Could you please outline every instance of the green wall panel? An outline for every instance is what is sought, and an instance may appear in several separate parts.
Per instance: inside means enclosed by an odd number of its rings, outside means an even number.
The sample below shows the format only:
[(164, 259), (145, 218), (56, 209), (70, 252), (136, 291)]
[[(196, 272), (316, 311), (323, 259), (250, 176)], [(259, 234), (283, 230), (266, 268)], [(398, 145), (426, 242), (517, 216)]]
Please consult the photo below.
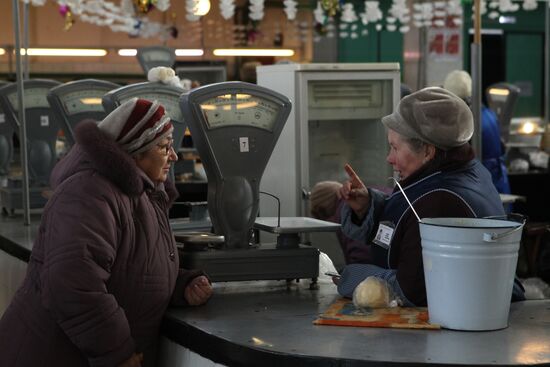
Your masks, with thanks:
[[(544, 70), (543, 66), (545, 21), (544, 2), (539, 2), (538, 8), (533, 11), (520, 10), (513, 13), (505, 13), (501, 15), (513, 18), (516, 23), (510, 24), (501, 24), (498, 19), (491, 19), (486, 15), (482, 16), (482, 29), (498, 29), (504, 32), (504, 42), (503, 49), (505, 72), (505, 81), (512, 83), (519, 83), (528, 87), (530, 96), (521, 96), (515, 109), (514, 116), (521, 116), (531, 115), (540, 117), (544, 113), (542, 101), (544, 86)], [(473, 28), (472, 12), (472, 1), (464, 1), (464, 22), (463, 35), (464, 65), (465, 69), (471, 71), (470, 40), (469, 30)], [(491, 62), (483, 66), (482, 75), (487, 73), (487, 67), (491, 67)], [(487, 45), (481, 46), (485, 49)]]
[[(356, 31), (360, 36), (354, 40), (349, 37), (338, 39), (338, 62), (399, 62), (402, 69), (403, 65), (403, 36), (399, 31), (391, 32), (385, 30), (377, 31), (373, 23), (365, 27), (360, 20), (355, 23)], [(351, 1), (354, 5), (354, 10), (358, 15), (364, 11), (364, 1)], [(392, 0), (382, 0), (379, 5), (385, 15), (391, 4)], [(361, 34), (364, 29), (368, 30), (367, 36)], [(385, 27), (384, 18), (380, 23)], [(350, 33), (349, 29), (351, 25), (344, 32)]]
[(518, 85), (523, 90), (518, 101), (514, 112), (514, 116), (542, 116), (544, 112), (542, 104), (543, 94), (543, 55), (544, 39), (542, 34), (530, 33), (510, 33), (506, 35), (506, 78), (508, 82)]

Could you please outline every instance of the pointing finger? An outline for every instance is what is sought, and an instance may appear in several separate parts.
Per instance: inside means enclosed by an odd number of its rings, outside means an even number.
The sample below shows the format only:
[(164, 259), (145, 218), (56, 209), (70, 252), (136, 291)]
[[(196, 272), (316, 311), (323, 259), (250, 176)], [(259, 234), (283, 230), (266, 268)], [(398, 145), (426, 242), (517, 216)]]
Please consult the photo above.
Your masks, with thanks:
[(353, 187), (364, 187), (364, 185), (363, 183), (351, 166), (352, 165), (347, 164), (343, 167), (350, 178)]

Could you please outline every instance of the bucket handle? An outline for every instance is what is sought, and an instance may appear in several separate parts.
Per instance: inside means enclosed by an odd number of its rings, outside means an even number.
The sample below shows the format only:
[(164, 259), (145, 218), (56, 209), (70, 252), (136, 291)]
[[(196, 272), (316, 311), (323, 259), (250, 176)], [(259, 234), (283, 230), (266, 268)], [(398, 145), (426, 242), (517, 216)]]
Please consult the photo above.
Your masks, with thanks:
[[(500, 239), (510, 235), (514, 233), (519, 230), (522, 230), (526, 222), (526, 217), (524, 216), (515, 214), (515, 216), (517, 216), (521, 217), (521, 225), (518, 226), (509, 231), (498, 234), (499, 233), (484, 233), (483, 236), (483, 241), (486, 242), (495, 242)], [(502, 216), (491, 216), (487, 217), (483, 217), (486, 219), (495, 219), (499, 218), (501, 219), (504, 217)]]
[(402, 187), (397, 180), (393, 177), (389, 177), (388, 180), (393, 180), (398, 187), (402, 194), (406, 200), (409, 206), (416, 217), (419, 223), (423, 223), (422, 222), (419, 216), (415, 210), (411, 202), (410, 202), (408, 197), (405, 193)]

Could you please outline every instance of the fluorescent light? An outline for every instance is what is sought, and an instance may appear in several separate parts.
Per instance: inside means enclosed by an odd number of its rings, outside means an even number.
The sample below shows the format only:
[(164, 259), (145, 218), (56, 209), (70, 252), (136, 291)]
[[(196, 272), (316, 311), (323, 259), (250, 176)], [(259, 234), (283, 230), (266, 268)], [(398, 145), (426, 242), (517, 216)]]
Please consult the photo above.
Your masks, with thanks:
[(119, 49), (118, 51), (118, 55), (121, 56), (136, 56), (137, 54), (137, 49)]
[(0, 55), (4, 55), (5, 53), (5, 49), (4, 48), (0, 48)]
[[(203, 56), (204, 54), (204, 50), (200, 49), (176, 49), (175, 51), (175, 55), (178, 56)], [(136, 56), (138, 50), (134, 49), (119, 49), (118, 51), (118, 55), (121, 56)]]
[(201, 56), (204, 54), (204, 50), (202, 49), (176, 49), (175, 51), (175, 55), (178, 56)]
[[(67, 56), (90, 57), (105, 56), (108, 52), (104, 49), (68, 49), (46, 48), (28, 48), (28, 56)], [(21, 49), (21, 54), (25, 56), (25, 49)]]
[(489, 94), (503, 96), (508, 96), (509, 94), (509, 90), (500, 88), (490, 88), (489, 90)]
[(294, 56), (294, 50), (290, 49), (215, 49), (212, 53), (216, 56)]

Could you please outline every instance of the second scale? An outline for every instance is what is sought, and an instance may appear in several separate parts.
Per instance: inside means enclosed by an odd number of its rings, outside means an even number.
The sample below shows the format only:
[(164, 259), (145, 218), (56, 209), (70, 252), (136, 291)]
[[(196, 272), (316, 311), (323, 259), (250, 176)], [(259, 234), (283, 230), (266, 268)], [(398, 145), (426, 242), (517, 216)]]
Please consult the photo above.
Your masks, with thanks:
[[(319, 251), (315, 247), (300, 245), (300, 234), (315, 231), (335, 231), (340, 225), (308, 218), (258, 217), (261, 178), (293, 105), (288, 98), (267, 88), (243, 82), (222, 82), (195, 89), (181, 96), (180, 104), (184, 118), (190, 128), (194, 142), (203, 162), (208, 181), (208, 208), (215, 234), (225, 239), (222, 245), (202, 247), (199, 251), (194, 245), (190, 250), (186, 244), (181, 254), (183, 268), (203, 269), (213, 281), (221, 281), (318, 278)], [(278, 235), (277, 243), (258, 244), (253, 241), (253, 229), (267, 231)], [(185, 234), (176, 233), (176, 238), (185, 238)], [(285, 172), (279, 172), (284, 183)]]

